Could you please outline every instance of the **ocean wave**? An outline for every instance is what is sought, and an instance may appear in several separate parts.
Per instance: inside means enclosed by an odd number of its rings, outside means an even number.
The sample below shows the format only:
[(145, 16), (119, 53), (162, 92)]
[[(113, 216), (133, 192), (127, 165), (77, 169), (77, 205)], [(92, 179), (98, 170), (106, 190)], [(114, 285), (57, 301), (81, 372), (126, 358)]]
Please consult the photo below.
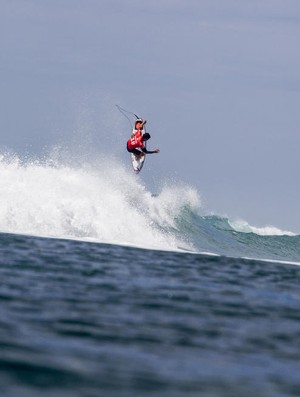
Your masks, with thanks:
[(164, 183), (159, 192), (154, 195), (146, 188), (141, 179), (126, 169), (122, 164), (103, 158), (92, 164), (86, 162), (80, 165), (64, 164), (56, 158), (50, 156), (44, 161), (23, 160), (11, 155), (1, 155), (0, 160), (0, 230), (3, 232), (38, 236), (76, 239), (134, 246), (149, 249), (174, 250), (183, 250), (235, 257), (243, 257), (300, 262), (300, 237), (289, 231), (284, 231), (272, 226), (260, 227), (252, 226), (245, 221), (233, 220), (217, 215), (205, 215), (202, 210), (200, 196), (196, 189), (188, 185), (172, 182)]
[(296, 236), (296, 234), (292, 232), (282, 230), (274, 226), (257, 227), (249, 225), (250, 224), (245, 221), (241, 220), (238, 220), (234, 221), (229, 221), (229, 223), (232, 227), (235, 230), (239, 232), (246, 233), (254, 233), (261, 236)]
[(196, 191), (172, 186), (163, 188), (159, 195), (153, 196), (136, 176), (126, 171), (122, 166), (103, 159), (93, 165), (87, 164), (76, 167), (61, 165), (54, 161), (30, 161), (24, 162), (15, 156), (1, 156), (0, 161), (0, 228), (2, 232), (26, 234), (53, 237), (87, 238), (106, 243), (135, 245), (148, 248), (173, 249), (180, 247), (187, 249), (192, 249), (191, 245), (170, 231), (175, 225), (174, 220), (181, 208), (187, 205), (194, 206), (198, 204)]

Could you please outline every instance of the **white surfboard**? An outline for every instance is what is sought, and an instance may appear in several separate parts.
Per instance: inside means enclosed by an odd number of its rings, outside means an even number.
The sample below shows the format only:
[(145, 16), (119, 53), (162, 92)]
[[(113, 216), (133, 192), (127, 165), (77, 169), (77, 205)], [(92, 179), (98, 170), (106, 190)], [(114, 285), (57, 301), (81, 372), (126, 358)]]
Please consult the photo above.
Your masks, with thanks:
[[(134, 155), (136, 154), (131, 153), (131, 160), (133, 169), (136, 174), (138, 174), (141, 170), (143, 167), (146, 155), (144, 153), (139, 156)], [(142, 135), (143, 134), (146, 132), (144, 128), (142, 131)], [(134, 135), (135, 131), (133, 131), (132, 133), (132, 137)], [(145, 149), (146, 147), (146, 141), (145, 143)]]
[(135, 154), (131, 153), (131, 160), (133, 169), (136, 174), (138, 174), (141, 170), (143, 166), (145, 159), (146, 155), (144, 154), (139, 155), (141, 156), (136, 156)]

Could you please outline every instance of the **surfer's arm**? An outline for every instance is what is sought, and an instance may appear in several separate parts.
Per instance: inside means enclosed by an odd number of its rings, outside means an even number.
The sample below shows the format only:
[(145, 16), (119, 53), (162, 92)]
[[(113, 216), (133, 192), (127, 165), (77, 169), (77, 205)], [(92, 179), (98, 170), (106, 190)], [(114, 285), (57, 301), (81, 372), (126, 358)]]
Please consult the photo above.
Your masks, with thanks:
[(150, 154), (159, 153), (160, 152), (159, 149), (157, 149), (153, 151), (149, 151), (145, 148), (143, 148), (142, 151), (146, 154)]

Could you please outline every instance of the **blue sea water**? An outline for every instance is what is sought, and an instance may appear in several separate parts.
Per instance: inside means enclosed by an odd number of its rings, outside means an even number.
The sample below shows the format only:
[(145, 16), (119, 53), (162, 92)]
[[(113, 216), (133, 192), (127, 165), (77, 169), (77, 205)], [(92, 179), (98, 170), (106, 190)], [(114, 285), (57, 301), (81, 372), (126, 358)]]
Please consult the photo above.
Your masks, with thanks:
[(91, 166), (75, 167), (44, 163), (23, 163), (12, 157), (0, 159), (0, 391), (2, 397), (71, 396), (197, 396), (276, 397), (300, 395), (299, 365), (300, 359), (299, 337), (300, 305), (300, 239), (299, 235), (273, 227), (256, 228), (245, 222), (201, 213), (201, 201), (195, 189), (171, 183), (163, 186), (155, 196), (137, 179), (122, 168), (109, 167), (103, 175)]

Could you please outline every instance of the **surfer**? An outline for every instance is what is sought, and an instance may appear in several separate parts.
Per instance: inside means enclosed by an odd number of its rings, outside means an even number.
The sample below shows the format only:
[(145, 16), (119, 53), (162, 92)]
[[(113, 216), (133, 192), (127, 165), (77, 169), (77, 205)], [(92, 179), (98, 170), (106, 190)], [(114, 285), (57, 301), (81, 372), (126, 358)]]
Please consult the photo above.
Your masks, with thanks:
[(151, 137), (149, 133), (144, 132), (143, 128), (147, 121), (141, 119), (137, 119), (135, 123), (135, 128), (133, 131), (132, 137), (127, 141), (127, 151), (134, 154), (137, 156), (144, 154), (142, 153), (149, 154), (159, 153), (160, 152), (159, 148), (152, 151), (148, 151), (145, 146), (145, 142), (149, 140)]

